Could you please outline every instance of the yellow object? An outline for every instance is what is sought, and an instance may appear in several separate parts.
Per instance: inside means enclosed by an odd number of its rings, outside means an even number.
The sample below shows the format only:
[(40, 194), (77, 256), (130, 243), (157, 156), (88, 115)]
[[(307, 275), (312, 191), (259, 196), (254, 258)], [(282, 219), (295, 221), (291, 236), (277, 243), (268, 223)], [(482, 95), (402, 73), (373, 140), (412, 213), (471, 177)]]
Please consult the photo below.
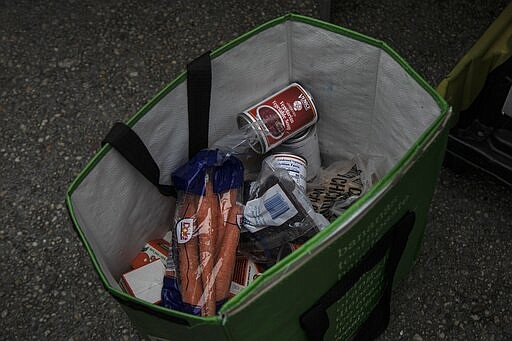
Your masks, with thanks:
[[(462, 111), (468, 108), (482, 89), (490, 72), (510, 58), (512, 54), (512, 3), (510, 3), (463, 58), (457, 64), (454, 68), (441, 82), (436, 89), (446, 100), (452, 107), (457, 116)], [(457, 122), (452, 118), (453, 123)]]

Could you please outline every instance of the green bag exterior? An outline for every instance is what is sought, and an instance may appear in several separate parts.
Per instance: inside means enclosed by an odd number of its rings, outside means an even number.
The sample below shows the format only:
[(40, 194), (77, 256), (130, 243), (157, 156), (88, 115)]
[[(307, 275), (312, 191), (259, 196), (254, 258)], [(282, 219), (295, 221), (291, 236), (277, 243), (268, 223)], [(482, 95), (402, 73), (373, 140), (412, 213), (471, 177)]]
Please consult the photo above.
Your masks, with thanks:
[[(419, 252), (427, 221), (427, 215), (446, 147), (450, 111), (445, 101), (402, 59), (384, 43), (328, 23), (297, 15), (290, 14), (268, 22), (211, 53), (212, 59), (228, 51), (239, 43), (273, 26), (286, 21), (299, 21), (382, 48), (396, 60), (438, 103), (441, 114), (423, 133), (400, 161), (361, 198), (334, 222), (297, 250), (268, 270), (249, 286), (223, 306), (217, 317), (198, 317), (156, 306), (135, 298), (110, 285), (99, 264), (75, 215), (71, 197), (82, 181), (108, 151), (110, 147), (104, 146), (70, 187), (67, 194), (68, 207), (78, 232), (105, 287), (119, 302), (140, 334), (152, 340), (308, 340), (299, 322), (301, 315), (309, 309), (345, 274), (358, 263), (366, 252), (397, 222), (408, 212), (415, 212), (416, 219), (393, 281), (394, 285), (409, 273)], [(325, 340), (345, 340), (353, 336), (359, 329), (381, 297), (384, 283), (384, 270), (386, 257), (363, 276), (339, 301), (328, 308), (329, 328), (325, 336)], [(132, 124), (145, 114), (152, 103), (158, 101), (177, 84), (186, 78), (183, 73), (130, 120), (127, 124)], [(340, 231), (336, 228), (342, 225), (347, 225)]]

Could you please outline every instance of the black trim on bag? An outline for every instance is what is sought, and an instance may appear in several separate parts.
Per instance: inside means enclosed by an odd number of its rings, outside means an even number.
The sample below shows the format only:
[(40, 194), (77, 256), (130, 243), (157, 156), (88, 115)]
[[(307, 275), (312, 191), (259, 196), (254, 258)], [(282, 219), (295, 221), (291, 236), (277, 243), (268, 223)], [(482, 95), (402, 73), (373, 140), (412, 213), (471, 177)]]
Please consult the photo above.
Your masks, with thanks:
[(123, 123), (117, 121), (102, 142), (102, 144), (109, 143), (113, 147), (131, 164), (153, 184), (157, 187), (162, 195), (176, 197), (176, 192), (173, 186), (169, 185), (164, 185), (159, 183), (160, 175), (160, 171), (157, 165), (146, 146), (140, 138), (130, 127)]
[(387, 328), (390, 318), (390, 307), (391, 293), (394, 275), (408, 240), (409, 235), (415, 223), (415, 212), (408, 211), (363, 257), (354, 267), (350, 270), (333, 286), (308, 310), (301, 315), (300, 324), (309, 340), (323, 340), (325, 334), (329, 327), (329, 318), (327, 314), (327, 309), (342, 298), (360, 279), (366, 273), (375, 267), (386, 255), (389, 249), (389, 255), (386, 262), (384, 273), (384, 284), (381, 298), (355, 335), (354, 340), (372, 340), (378, 337)]
[(187, 89), (189, 132), (189, 159), (191, 158), (201, 150), (208, 147), (209, 121), (209, 116), (212, 78), (210, 52), (206, 52), (187, 65)]

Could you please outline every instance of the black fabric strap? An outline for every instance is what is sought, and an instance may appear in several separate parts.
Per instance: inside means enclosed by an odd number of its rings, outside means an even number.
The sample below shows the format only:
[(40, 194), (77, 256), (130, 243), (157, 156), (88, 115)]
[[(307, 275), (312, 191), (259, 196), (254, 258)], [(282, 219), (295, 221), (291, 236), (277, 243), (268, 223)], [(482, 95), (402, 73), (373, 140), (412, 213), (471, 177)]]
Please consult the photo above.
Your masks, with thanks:
[(118, 122), (112, 128), (104, 139), (102, 144), (109, 143), (113, 147), (131, 164), (152, 183), (154, 184), (163, 195), (176, 197), (176, 193), (173, 186), (169, 185), (163, 185), (159, 183), (160, 175), (160, 171), (156, 163), (145, 145), (138, 135), (128, 126), (124, 123)]
[[(187, 65), (187, 88), (188, 110), (189, 132), (189, 159), (202, 149), (208, 147), (209, 110), (210, 106), (211, 82), (211, 65), (210, 54), (208, 51)], [(163, 195), (176, 197), (176, 191), (172, 185), (164, 185), (159, 183), (160, 175), (160, 170), (147, 148), (139, 137), (130, 127), (123, 123), (117, 122), (103, 140), (102, 144), (108, 143), (118, 151), (130, 163), (152, 183), (156, 186)]]
[(208, 147), (208, 136), (210, 100), (212, 79), (210, 54), (208, 51), (187, 65), (187, 86), (188, 108), (189, 132), (189, 159), (193, 157), (200, 150)]
[(355, 336), (354, 340), (372, 340), (380, 335), (389, 325), (391, 291), (395, 272), (406, 245), (410, 233), (415, 221), (415, 213), (409, 211), (372, 247), (354, 267), (350, 270), (332, 287), (307, 311), (300, 316), (300, 323), (309, 340), (322, 340), (329, 326), (329, 318), (327, 314), (327, 309), (343, 297), (359, 280), (363, 275), (375, 267), (385, 256), (389, 249), (389, 253), (384, 272), (384, 283), (383, 292), (380, 300), (374, 308), (367, 319), (361, 326)]

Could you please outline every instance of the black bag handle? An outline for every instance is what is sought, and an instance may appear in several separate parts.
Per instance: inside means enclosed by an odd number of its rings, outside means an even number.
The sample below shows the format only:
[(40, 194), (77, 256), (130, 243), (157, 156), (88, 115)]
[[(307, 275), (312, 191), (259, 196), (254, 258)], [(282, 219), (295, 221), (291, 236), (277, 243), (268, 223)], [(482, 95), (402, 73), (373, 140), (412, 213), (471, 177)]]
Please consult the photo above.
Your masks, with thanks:
[(354, 340), (372, 340), (378, 337), (387, 328), (390, 318), (390, 310), (391, 294), (394, 275), (408, 240), (409, 235), (415, 223), (415, 212), (408, 211), (363, 257), (354, 267), (350, 270), (333, 286), (308, 310), (301, 315), (300, 324), (310, 341), (322, 341), (329, 326), (329, 319), (327, 313), (328, 308), (343, 297), (359, 280), (363, 275), (372, 269), (385, 257), (389, 249), (389, 253), (384, 270), (384, 285), (381, 298), (366, 320), (355, 335)]
[(189, 134), (189, 159), (196, 155), (200, 150), (208, 147), (209, 119), (212, 77), (210, 53), (208, 51), (187, 65), (187, 87)]
[[(210, 105), (211, 83), (211, 67), (210, 52), (206, 53), (197, 58), (187, 65), (187, 89), (189, 132), (189, 157), (191, 157), (204, 148), (208, 146), (209, 111)], [(160, 175), (160, 171), (157, 164), (154, 160), (146, 146), (137, 134), (126, 124), (118, 122), (111, 129), (102, 142), (102, 145), (108, 143), (113, 147), (131, 164), (153, 184), (157, 187), (161, 194), (176, 197), (176, 192), (173, 186), (159, 183)]]
[(113, 147), (131, 164), (153, 184), (157, 187), (161, 194), (168, 196), (172, 196), (176, 197), (176, 193), (174, 187), (170, 185), (159, 184), (160, 175), (160, 171), (157, 165), (146, 146), (137, 134), (127, 125), (118, 121), (111, 129), (102, 142), (102, 144), (108, 143)]

